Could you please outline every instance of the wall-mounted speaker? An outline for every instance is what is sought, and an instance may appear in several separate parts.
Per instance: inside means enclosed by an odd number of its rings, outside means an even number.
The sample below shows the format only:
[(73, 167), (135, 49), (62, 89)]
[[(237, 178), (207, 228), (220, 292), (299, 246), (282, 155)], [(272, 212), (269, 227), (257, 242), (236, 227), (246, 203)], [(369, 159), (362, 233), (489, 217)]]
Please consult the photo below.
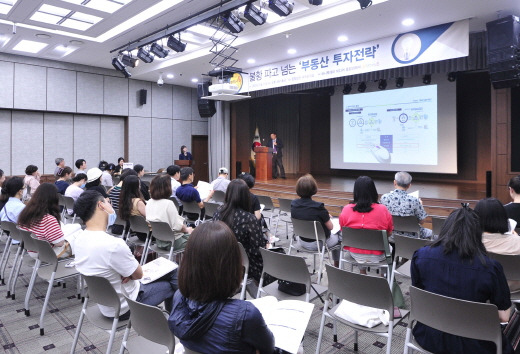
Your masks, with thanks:
[(198, 105), (199, 115), (204, 118), (209, 118), (213, 116), (216, 112), (215, 103), (213, 100), (201, 99), (201, 97), (210, 96), (209, 87), (212, 83), (206, 82), (203, 83), (199, 83), (197, 87), (198, 99)]
[(514, 16), (508, 16), (487, 23), (487, 57), (491, 80), (495, 89), (520, 86), (520, 22), (518, 17)]
[(141, 106), (147, 103), (147, 91), (146, 89), (142, 89), (140, 90), (139, 91), (139, 105)]

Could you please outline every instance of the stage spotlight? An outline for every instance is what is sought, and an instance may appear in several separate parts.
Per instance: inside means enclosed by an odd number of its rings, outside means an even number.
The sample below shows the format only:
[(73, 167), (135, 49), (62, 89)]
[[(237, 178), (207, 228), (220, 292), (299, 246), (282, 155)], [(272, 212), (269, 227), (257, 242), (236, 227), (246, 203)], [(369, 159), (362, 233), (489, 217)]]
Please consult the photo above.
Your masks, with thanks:
[(254, 26), (262, 25), (266, 22), (267, 14), (268, 13), (264, 13), (258, 8), (251, 3), (246, 6), (244, 13), (244, 17), (251, 22)]
[(448, 73), (448, 81), (451, 82), (452, 82), (456, 81), (457, 77), (457, 72), (452, 72)]
[(427, 74), (423, 76), (422, 82), (426, 85), (427, 85), (431, 83), (431, 74)]
[(245, 26), (243, 22), (232, 12), (228, 12), (230, 13), (227, 16), (223, 16), (223, 23), (225, 27), (229, 29), (230, 32), (234, 33), (238, 33), (242, 32)]
[(139, 59), (135, 58), (134, 59), (131, 55), (123, 54), (121, 58), (121, 62), (125, 65), (134, 68), (139, 65)]
[(365, 82), (364, 81), (360, 83), (358, 87), (358, 92), (362, 93), (366, 91), (367, 86)]
[(294, 6), (294, 2), (291, 0), (269, 0), (269, 4), (268, 5), (270, 9), (278, 15), (281, 16), (287, 16), (291, 14), (293, 10)]
[(153, 54), (159, 58), (164, 58), (169, 55), (169, 50), (166, 49), (162, 46), (156, 43), (152, 43), (150, 50)]
[(143, 47), (140, 47), (137, 53), (137, 57), (145, 63), (149, 63), (153, 62), (154, 58), (154, 56), (147, 50)]
[(372, 0), (358, 0), (359, 3), (362, 10), (363, 10), (372, 5)]
[(352, 89), (352, 85), (350, 84), (345, 84), (343, 90), (343, 94), (346, 95), (350, 93)]
[(179, 34), (179, 39), (177, 39), (172, 35), (168, 38), (167, 45), (167, 46), (176, 52), (183, 52), (185, 49), (187, 44), (180, 41), (180, 36)]
[(130, 78), (131, 77), (131, 73), (130, 73), (122, 62), (116, 57), (112, 59), (112, 64), (113, 66), (116, 70), (121, 72), (126, 78)]
[(309, 4), (317, 6), (322, 5), (323, 0), (309, 0)]
[(398, 88), (402, 88), (404, 85), (404, 78), (400, 77), (399, 76), (396, 80), (396, 87)]
[(387, 85), (387, 80), (385, 79), (380, 79), (378, 84), (378, 88), (381, 90), (382, 90), (386, 89)]

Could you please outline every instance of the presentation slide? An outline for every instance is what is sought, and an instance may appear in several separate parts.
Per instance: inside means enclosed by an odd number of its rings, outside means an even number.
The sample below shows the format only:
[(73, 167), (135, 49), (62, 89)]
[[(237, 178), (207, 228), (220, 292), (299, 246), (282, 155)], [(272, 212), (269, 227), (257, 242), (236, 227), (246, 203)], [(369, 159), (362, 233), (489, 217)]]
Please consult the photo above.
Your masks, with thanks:
[(337, 87), (331, 101), (331, 169), (355, 169), (366, 170), (424, 172), (437, 173), (457, 173), (456, 104), (456, 86), (454, 82), (448, 82), (445, 77), (438, 76), (437, 80), (428, 85), (423, 84), (419, 78), (405, 80), (405, 87), (379, 90), (376, 83), (369, 83), (369, 89), (363, 93), (354, 93), (358, 85), (353, 85), (352, 93), (344, 95), (341, 86)]

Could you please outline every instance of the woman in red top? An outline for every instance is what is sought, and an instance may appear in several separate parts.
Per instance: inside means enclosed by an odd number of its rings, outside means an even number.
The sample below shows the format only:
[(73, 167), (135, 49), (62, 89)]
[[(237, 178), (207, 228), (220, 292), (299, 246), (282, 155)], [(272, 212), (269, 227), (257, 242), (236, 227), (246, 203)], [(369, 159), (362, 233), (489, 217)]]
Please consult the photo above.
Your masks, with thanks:
[[(377, 202), (378, 198), (378, 194), (374, 182), (370, 177), (364, 176), (359, 176), (355, 182), (354, 187), (354, 201), (344, 207), (340, 215), (339, 219), (341, 227), (346, 227), (358, 229), (386, 230), (388, 237), (393, 232), (393, 222), (392, 217), (385, 206)], [(367, 250), (350, 247), (346, 247), (354, 259), (358, 262), (372, 262), (374, 263), (383, 261), (385, 258), (384, 252)], [(361, 273), (366, 273), (366, 270), (361, 269)]]

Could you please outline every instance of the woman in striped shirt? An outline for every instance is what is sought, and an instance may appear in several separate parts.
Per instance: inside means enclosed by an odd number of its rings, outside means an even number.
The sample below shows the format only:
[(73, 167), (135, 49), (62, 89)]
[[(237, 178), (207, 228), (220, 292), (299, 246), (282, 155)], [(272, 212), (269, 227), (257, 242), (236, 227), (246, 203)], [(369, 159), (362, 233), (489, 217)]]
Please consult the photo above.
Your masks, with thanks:
[[(50, 183), (43, 183), (38, 188), (24, 209), (20, 214), (18, 218), (18, 224), (21, 229), (31, 232), (40, 240), (48, 241), (53, 247), (58, 256), (66, 246), (63, 232), (60, 226), (60, 216), (58, 200), (58, 191), (55, 185)], [(36, 252), (28, 252), (32, 257), (36, 257)]]

